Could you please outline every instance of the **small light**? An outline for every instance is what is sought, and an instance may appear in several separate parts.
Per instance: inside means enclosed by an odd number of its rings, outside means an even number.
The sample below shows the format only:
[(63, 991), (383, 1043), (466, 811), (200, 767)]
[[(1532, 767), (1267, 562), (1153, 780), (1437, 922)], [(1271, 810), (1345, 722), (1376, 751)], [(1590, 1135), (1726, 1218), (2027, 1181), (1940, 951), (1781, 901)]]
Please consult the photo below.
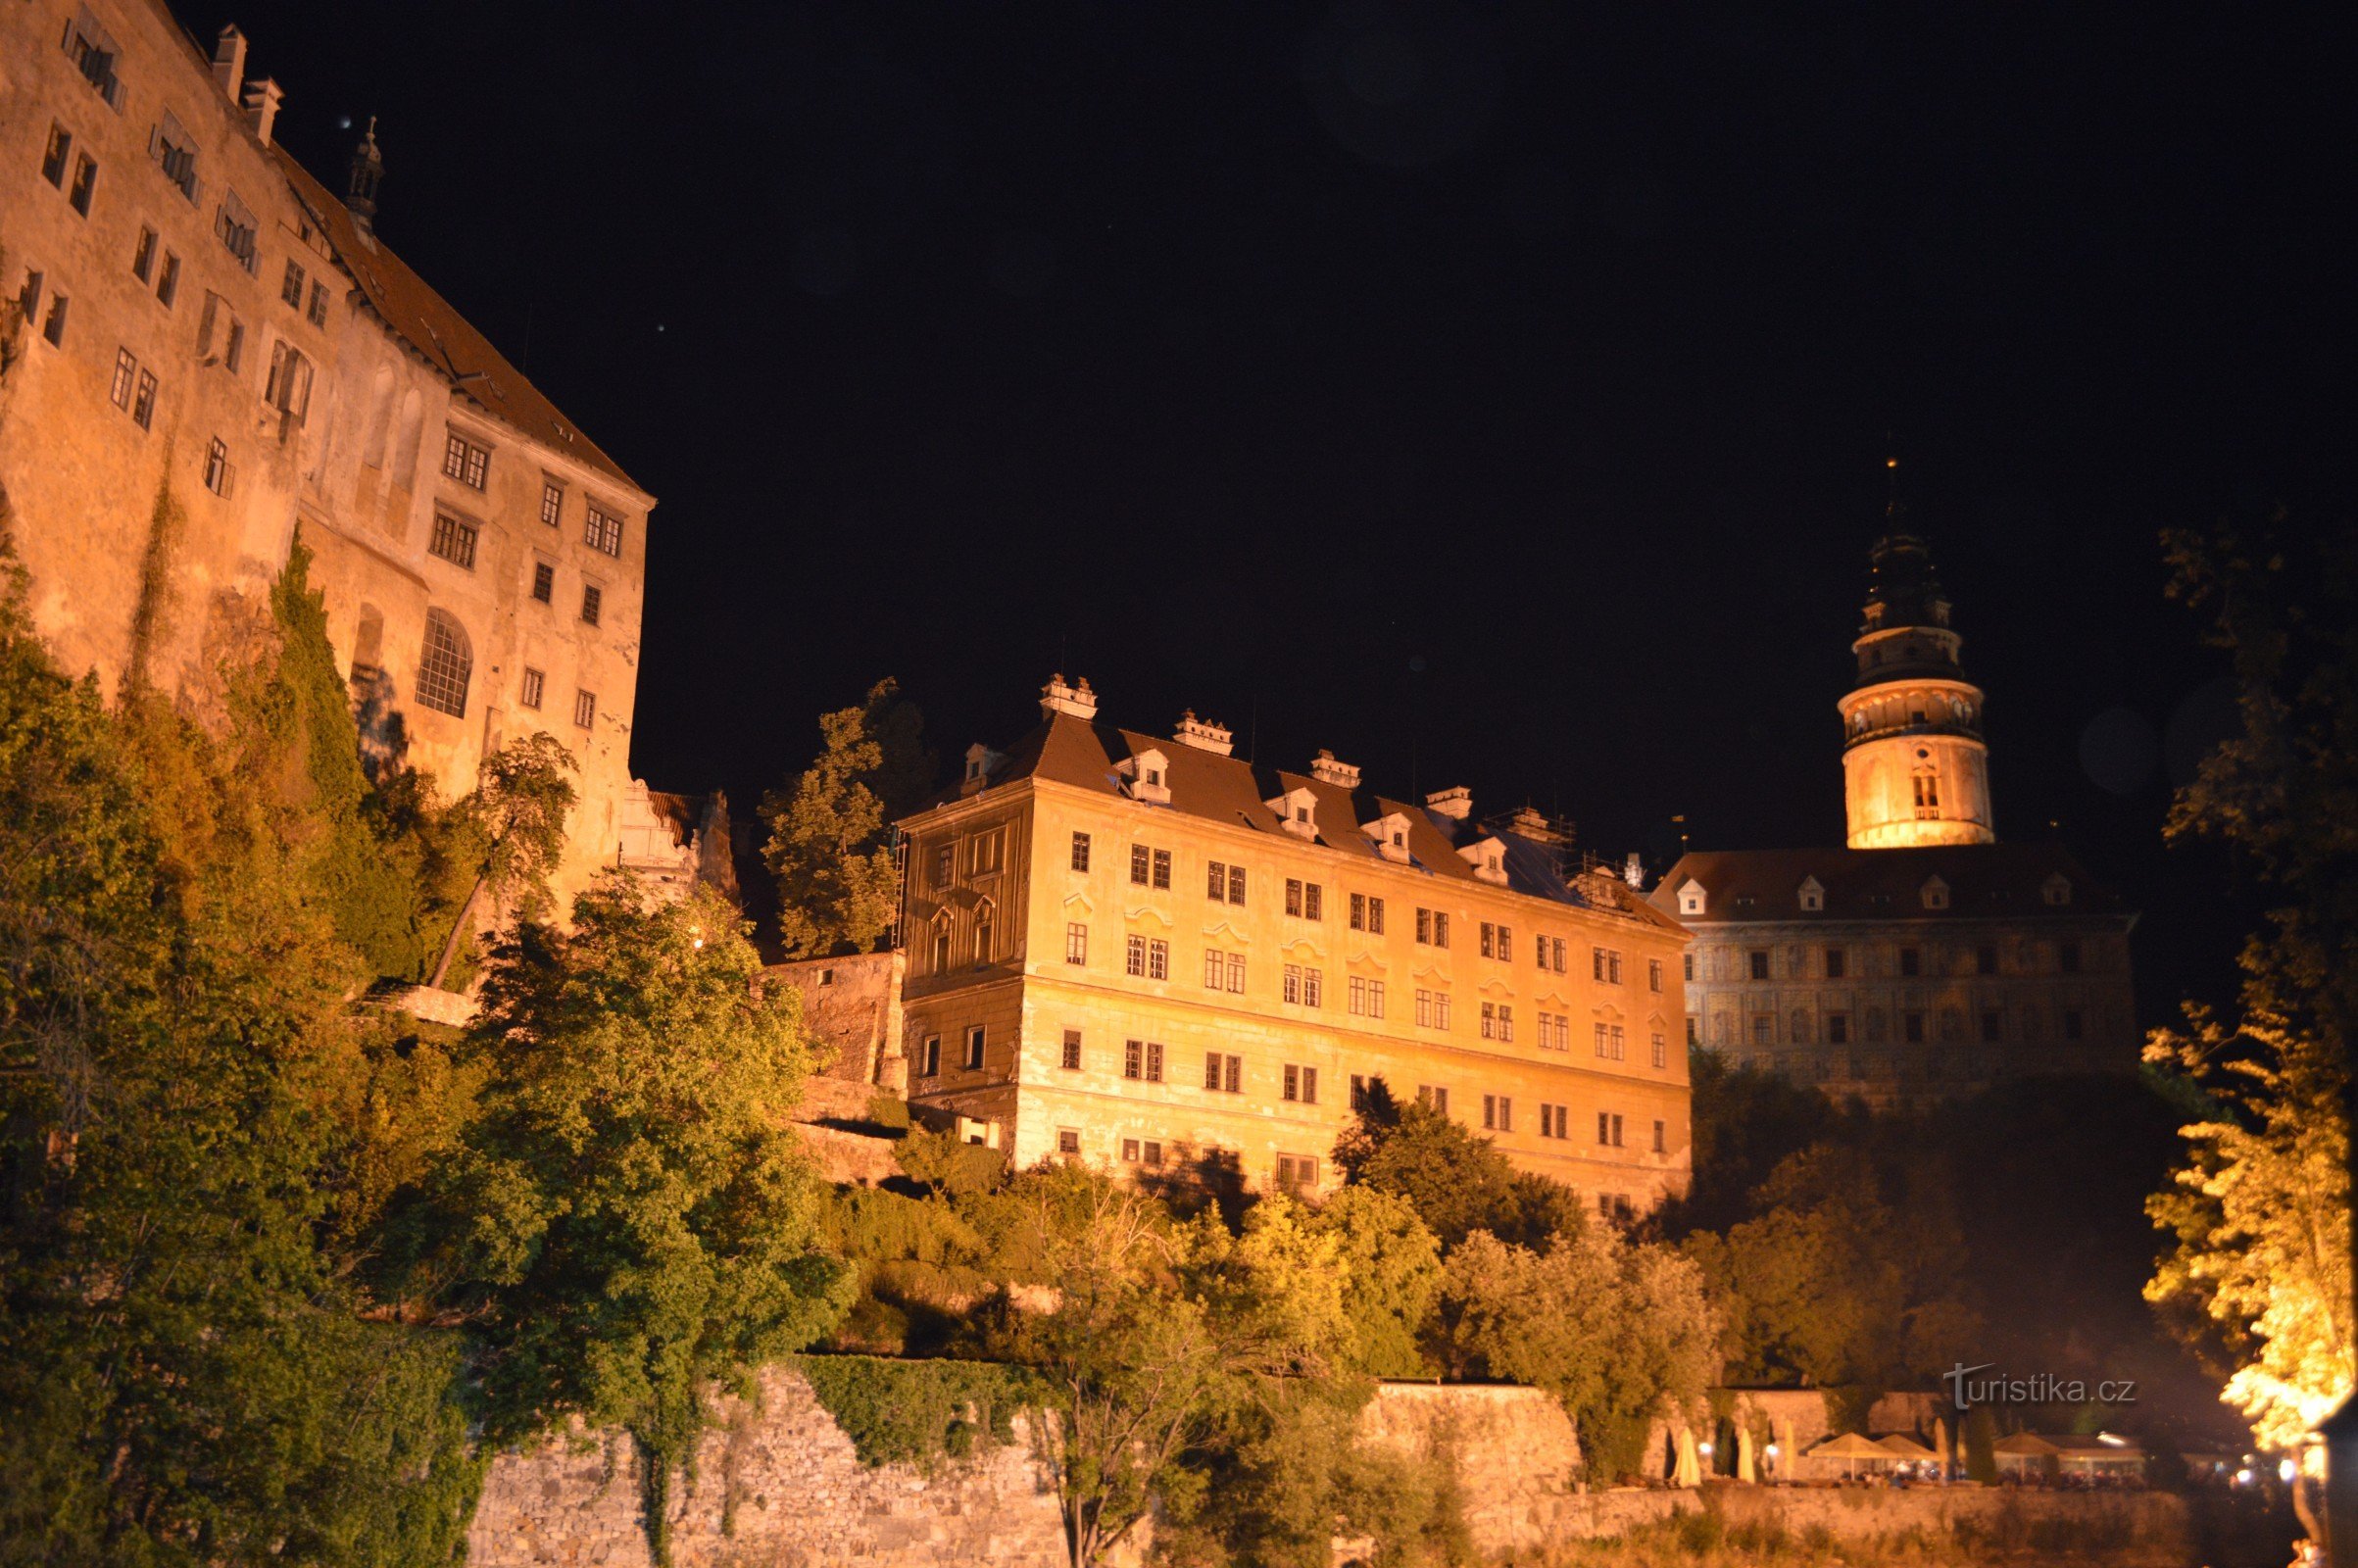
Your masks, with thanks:
[(2298, 1472), (2298, 1466), (2294, 1459), (2287, 1457), (2280, 1460), (2279, 1473), (2281, 1481), (2289, 1484), (2294, 1480)]
[(2253, 1471), (2248, 1468), (2241, 1468), (2236, 1471), (2234, 1480), (2235, 1485), (2242, 1486), (2247, 1486), (2251, 1484), (2253, 1477)]
[(1765, 1452), (1767, 1457), (1774, 1459), (1780, 1456), (1781, 1449), (1779, 1445), (1772, 1443), (1766, 1446)]
[(1714, 1446), (1712, 1443), (1706, 1441), (1698, 1445), (1698, 1453), (1704, 1457), (1708, 1457), (1714, 1453)]

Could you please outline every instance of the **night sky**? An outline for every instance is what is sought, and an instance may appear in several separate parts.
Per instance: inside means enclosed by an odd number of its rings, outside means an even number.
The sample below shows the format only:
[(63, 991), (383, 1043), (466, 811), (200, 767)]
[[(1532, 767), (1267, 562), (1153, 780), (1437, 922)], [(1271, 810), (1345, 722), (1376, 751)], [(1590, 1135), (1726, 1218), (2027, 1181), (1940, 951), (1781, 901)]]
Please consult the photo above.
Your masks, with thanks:
[(815, 713), (897, 674), (946, 755), (1021, 732), (1052, 667), (1091, 677), (1112, 721), (1165, 733), (1184, 706), (1230, 724), (1261, 760), (1299, 767), (1327, 746), (1390, 794), (1470, 783), (1480, 811), (1530, 802), (1571, 817), (1596, 853), (1704, 847), (1840, 842), (1839, 695), (1894, 449), (1907, 504), (1935, 547), (1989, 711), (2000, 835), (2062, 835), (2146, 910), (2137, 943), (2148, 1023), (2183, 987), (2215, 988), (2245, 918), (2209, 859), (2158, 848), (2167, 788), (2220, 721), (2219, 661), (2163, 596), (2157, 531), (2291, 505), (2306, 527), (2347, 523), (2351, 292), (2330, 215), (2347, 201), (2347, 125), (2322, 90), (2341, 48), (2324, 12), (2023, 8), (1423, 7), (860, 5), (742, 8), (406, 4), (381, 10), (272, 2), (178, 14), (204, 39), (234, 19), (288, 93), (279, 135), (337, 189), (357, 122), (375, 114), (387, 168), (378, 229), (656, 495), (633, 766), (661, 789), (726, 788), (741, 811), (812, 751)]

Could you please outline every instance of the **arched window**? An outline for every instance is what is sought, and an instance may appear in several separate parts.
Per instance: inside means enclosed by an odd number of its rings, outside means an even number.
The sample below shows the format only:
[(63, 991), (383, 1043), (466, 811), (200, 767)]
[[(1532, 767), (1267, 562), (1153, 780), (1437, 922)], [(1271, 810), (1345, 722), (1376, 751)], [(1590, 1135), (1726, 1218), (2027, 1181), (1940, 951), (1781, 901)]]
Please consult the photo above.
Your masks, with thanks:
[(994, 906), (991, 901), (986, 899), (976, 908), (973, 938), (973, 961), (978, 964), (988, 963), (992, 956), (992, 943), (994, 932)]
[(465, 717), (471, 667), (471, 653), (467, 634), (457, 620), (441, 610), (428, 610), (417, 684), (417, 699), (421, 706), (457, 716)]
[(950, 912), (945, 907), (936, 914), (934, 922), (933, 949), (933, 972), (938, 973), (947, 972), (951, 964), (952, 930)]

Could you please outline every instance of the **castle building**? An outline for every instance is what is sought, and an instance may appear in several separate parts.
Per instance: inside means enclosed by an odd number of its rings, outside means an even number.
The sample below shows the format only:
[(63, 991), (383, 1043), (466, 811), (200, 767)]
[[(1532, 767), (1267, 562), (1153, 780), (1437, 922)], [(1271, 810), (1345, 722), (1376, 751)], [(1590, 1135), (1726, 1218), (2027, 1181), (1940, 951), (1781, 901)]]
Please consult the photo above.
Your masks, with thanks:
[(1883, 1109), (1920, 1106), (2022, 1074), (2132, 1071), (2140, 1054), (2131, 996), (2130, 932), (2137, 917), (2059, 844), (1997, 842), (1982, 729), (1983, 693), (1961, 673), (1961, 643), (1925, 541), (1907, 528), (1894, 505), (1890, 532), (1875, 545), (1853, 687), (1840, 700), (1848, 839), (1842, 849), (1689, 852), (1651, 894), (1655, 906), (1690, 926), (1684, 1035), (1690, 1044)]
[(374, 232), (382, 164), (371, 125), (334, 196), (275, 143), (280, 87), (247, 75), (245, 39), (231, 26), (208, 58), (158, 0), (28, 0), (0, 11), (0, 522), (28, 577), (33, 621), (70, 670), (147, 683), (201, 718), (219, 711), (218, 667), (263, 634), (269, 587), (300, 534), (355, 696), (370, 764), (422, 768), (452, 797), (472, 788), (479, 760), (511, 737), (546, 730), (577, 757), (579, 801), (557, 884), (562, 896), (619, 855), (651, 496), (555, 408)]
[(1479, 823), (1465, 789), (1444, 790), (1417, 807), (1364, 789), (1357, 769), (1323, 754), (1301, 773), (1234, 757), (1228, 730), (1188, 715), (1168, 738), (1099, 724), (1095, 693), (1057, 677), (1045, 688), (1040, 724), (1003, 752), (972, 747), (958, 788), (905, 821), (905, 1047), (911, 1101), (1028, 1164), (1054, 1156), (1101, 1161), (1139, 1177), (1229, 1172), (1258, 1187), (1314, 1192), (1333, 1184), (1329, 1152), (1370, 1084), (1436, 1105), (1491, 1139), (1517, 1167), (1567, 1181), (1610, 1214), (1632, 1212), (1685, 1187), (1691, 1162), (1680, 926), (1614, 875), (1570, 862), (1567, 837), (1534, 812)]

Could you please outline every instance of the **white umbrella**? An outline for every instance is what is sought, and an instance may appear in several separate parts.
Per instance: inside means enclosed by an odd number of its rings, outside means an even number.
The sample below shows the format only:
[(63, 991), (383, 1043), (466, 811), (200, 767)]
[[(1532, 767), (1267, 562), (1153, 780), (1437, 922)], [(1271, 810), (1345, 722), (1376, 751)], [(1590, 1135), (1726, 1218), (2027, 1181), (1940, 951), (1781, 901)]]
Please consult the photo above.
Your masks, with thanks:
[(1701, 1484), (1701, 1473), (1694, 1436), (1691, 1430), (1682, 1425), (1677, 1435), (1678, 1456), (1672, 1484), (1680, 1488), (1696, 1488)]
[(1740, 1423), (1738, 1427), (1738, 1446), (1736, 1478), (1740, 1483), (1756, 1484), (1760, 1479), (1756, 1463), (1752, 1433), (1748, 1423)]

